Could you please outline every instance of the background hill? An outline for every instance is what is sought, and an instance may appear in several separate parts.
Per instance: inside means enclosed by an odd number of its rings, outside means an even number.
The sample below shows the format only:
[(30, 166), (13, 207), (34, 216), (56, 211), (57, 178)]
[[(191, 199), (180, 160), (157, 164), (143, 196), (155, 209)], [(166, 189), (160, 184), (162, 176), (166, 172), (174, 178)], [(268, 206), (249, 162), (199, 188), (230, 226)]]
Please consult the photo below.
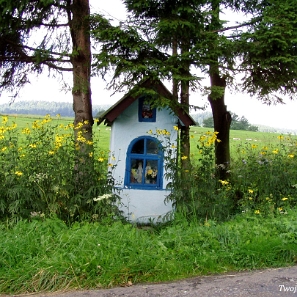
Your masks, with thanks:
[[(73, 107), (72, 103), (67, 102), (33, 101), (19, 101), (19, 102), (0, 104), (0, 114), (12, 114), (35, 115), (39, 115), (43, 116), (49, 114), (52, 116), (59, 114), (63, 117), (74, 117)], [(284, 133), (297, 134), (297, 129), (283, 129), (275, 127), (271, 127), (262, 125), (258, 125), (253, 123), (253, 125), (257, 126), (259, 131), (263, 132), (280, 133)], [(191, 115), (195, 121), (199, 126), (203, 126), (203, 121), (208, 118), (212, 116), (211, 112), (207, 111), (203, 111), (198, 113), (191, 113)], [(93, 113), (94, 118), (99, 111), (99, 113), (108, 109), (111, 105), (93, 105)]]
[[(67, 102), (63, 102), (35, 101), (18, 101), (20, 102), (15, 102), (11, 104), (8, 103), (0, 105), (0, 113), (5, 114), (17, 114), (43, 115), (49, 114), (52, 116), (59, 114), (64, 117), (74, 117), (73, 107), (72, 103)], [(110, 106), (108, 105), (93, 105), (93, 117), (100, 111), (105, 110)]]

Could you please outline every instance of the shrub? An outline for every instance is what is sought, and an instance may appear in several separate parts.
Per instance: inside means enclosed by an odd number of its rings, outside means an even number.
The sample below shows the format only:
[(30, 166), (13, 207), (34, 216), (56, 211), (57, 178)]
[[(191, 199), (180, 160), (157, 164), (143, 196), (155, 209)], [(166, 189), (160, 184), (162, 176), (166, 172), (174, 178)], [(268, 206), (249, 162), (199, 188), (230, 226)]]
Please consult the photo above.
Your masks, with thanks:
[[(54, 215), (69, 222), (83, 219), (98, 220), (119, 215), (116, 205), (117, 195), (110, 195), (105, 199), (95, 199), (99, 196), (112, 193), (114, 181), (111, 174), (107, 174), (108, 151), (99, 151), (93, 141), (86, 140), (82, 135), (78, 135), (78, 143), (74, 142), (73, 124), (64, 124), (58, 121), (54, 121), (49, 115), (42, 120), (35, 120), (30, 127), (29, 124), (19, 132), (15, 123), (9, 123), (8, 117), (2, 117), (2, 125), (0, 129), (0, 162), (2, 170), (0, 174), (1, 179), (0, 192), (0, 217), (21, 218), (28, 218), (32, 216), (47, 216)], [(79, 145), (91, 147), (88, 158), (85, 175), (84, 182), (79, 181), (75, 169), (75, 159), (85, 163), (85, 156), (80, 155)]]

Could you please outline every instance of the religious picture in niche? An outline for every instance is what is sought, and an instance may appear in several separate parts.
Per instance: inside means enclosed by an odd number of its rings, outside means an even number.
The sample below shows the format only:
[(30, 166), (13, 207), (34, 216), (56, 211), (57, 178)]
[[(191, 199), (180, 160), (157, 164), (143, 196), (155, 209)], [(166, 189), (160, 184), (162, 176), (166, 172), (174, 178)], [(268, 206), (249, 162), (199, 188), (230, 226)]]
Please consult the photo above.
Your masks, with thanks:
[(148, 184), (156, 184), (158, 171), (157, 169), (158, 163), (156, 160), (147, 160), (147, 162), (145, 172), (145, 183)]
[(150, 105), (151, 104), (145, 104), (147, 103), (143, 102), (142, 107), (142, 118), (147, 119), (153, 118), (153, 111)]
[[(156, 160), (147, 160), (135, 159), (131, 159), (131, 166), (130, 183), (145, 184), (155, 184), (157, 183), (158, 167), (158, 161)], [(145, 164), (143, 167), (143, 163)]]
[(130, 182), (133, 183), (142, 183), (143, 169), (143, 160), (132, 159), (131, 162), (131, 169)]

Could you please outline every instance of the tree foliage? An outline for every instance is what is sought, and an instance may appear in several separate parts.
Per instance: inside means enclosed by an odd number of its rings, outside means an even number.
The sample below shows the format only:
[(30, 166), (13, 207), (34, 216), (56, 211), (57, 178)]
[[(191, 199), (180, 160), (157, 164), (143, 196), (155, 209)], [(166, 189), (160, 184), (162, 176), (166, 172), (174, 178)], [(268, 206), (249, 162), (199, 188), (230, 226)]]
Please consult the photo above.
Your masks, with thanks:
[[(229, 133), (231, 122), (231, 116), (225, 104), (225, 88), (232, 87), (257, 97), (265, 103), (282, 102), (281, 95), (289, 95), (293, 97), (296, 90), (296, 78), (297, 73), (296, 62), (296, 41), (297, 34), (296, 25), (297, 15), (296, 4), (294, 0), (288, 0), (280, 2), (275, 0), (189, 0), (185, 1), (159, 0), (125, 0), (126, 7), (131, 14), (129, 22), (121, 27), (113, 27), (109, 24), (95, 36), (103, 42), (103, 55), (99, 59), (98, 67), (104, 66), (105, 70), (111, 67), (115, 69), (113, 84), (119, 88), (139, 81), (144, 75), (156, 77), (163, 79), (174, 79), (182, 82), (189, 82), (194, 90), (198, 88), (208, 95), (208, 99), (212, 108), (214, 123), (214, 129), (218, 132), (221, 142), (216, 144), (216, 164), (223, 168), (220, 173), (220, 178), (226, 178), (230, 161), (229, 138)], [(194, 68), (199, 70), (201, 74), (209, 76), (210, 80), (210, 85), (206, 87), (200, 86), (200, 78), (195, 75)], [(235, 24), (230, 24), (223, 18), (226, 11), (239, 16)], [(168, 49), (172, 47), (175, 42), (178, 49), (175, 55), (168, 54)], [(238, 74), (241, 80), (237, 80)]]
[(76, 142), (80, 155), (75, 162), (75, 169), (78, 184), (85, 184), (87, 168), (92, 166), (91, 156), (92, 146), (87, 146), (79, 141), (79, 136), (83, 136), (89, 142), (92, 138), (92, 127), (93, 123), (90, 85), (91, 67), (90, 22), (90, 9), (89, 0), (24, 0), (18, 1), (2, 0), (0, 4), (2, 15), (0, 23), (0, 92), (4, 89), (18, 93), (19, 88), (29, 81), (28, 76), (31, 73), (39, 74), (47, 68), (50, 72), (54, 70), (53, 75), (61, 74), (65, 71), (73, 73), (72, 93), (73, 97), (73, 107), (75, 115), (74, 121), (75, 127), (74, 131)]

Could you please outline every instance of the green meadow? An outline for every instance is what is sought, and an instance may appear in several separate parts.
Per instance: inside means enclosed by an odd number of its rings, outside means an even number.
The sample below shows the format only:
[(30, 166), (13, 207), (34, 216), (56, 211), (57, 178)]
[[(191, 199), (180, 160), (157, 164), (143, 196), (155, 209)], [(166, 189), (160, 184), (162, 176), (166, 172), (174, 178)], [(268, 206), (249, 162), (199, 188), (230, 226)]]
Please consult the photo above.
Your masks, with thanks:
[[(275, 133), (261, 132), (257, 132), (237, 130), (230, 130), (230, 137), (231, 155), (237, 150), (238, 146), (248, 143), (259, 145), (257, 146), (278, 145), (279, 143), (279, 134)], [(109, 147), (110, 127), (108, 127), (103, 124), (99, 126), (95, 123), (93, 127), (93, 131), (95, 136), (98, 140), (99, 145), (100, 149), (108, 151)], [(20, 130), (28, 126), (31, 126), (34, 121), (39, 120), (41, 121), (43, 118), (42, 116), (30, 115), (12, 115), (8, 117), (17, 124), (17, 128)], [(192, 134), (191, 140), (191, 144), (192, 152), (194, 153), (197, 146), (197, 141), (201, 135), (205, 134), (208, 131), (213, 131), (209, 128), (197, 127), (191, 127), (190, 133)], [(63, 118), (57, 118), (53, 117), (53, 123), (57, 123), (68, 124), (73, 123), (73, 118), (61, 117)], [(295, 136), (290, 136), (290, 139), (297, 140), (297, 136), (293, 135)]]
[(69, 118), (25, 116), (0, 116), (0, 294), (22, 294), (66, 290), (105, 288), (148, 282), (169, 281), (194, 276), (293, 265), (297, 264), (297, 178), (296, 174), (297, 160), (296, 136), (240, 131), (231, 131), (230, 139), (232, 160), (229, 180), (216, 180), (215, 175), (213, 144), (220, 138), (207, 128), (191, 127), (191, 166), (186, 171), (172, 163), (173, 192), (168, 199), (175, 203), (175, 209), (164, 222), (144, 226), (127, 221), (117, 209), (118, 197), (111, 195), (114, 185), (112, 177), (107, 171), (107, 167), (112, 171), (117, 162), (109, 157), (110, 128), (103, 125), (94, 126), (94, 143), (81, 139), (85, 145), (94, 145), (94, 151), (88, 154), (94, 165), (88, 174), (85, 187), (77, 182), (73, 173), (74, 159), (78, 157), (75, 148), (73, 136), (73, 119)]

